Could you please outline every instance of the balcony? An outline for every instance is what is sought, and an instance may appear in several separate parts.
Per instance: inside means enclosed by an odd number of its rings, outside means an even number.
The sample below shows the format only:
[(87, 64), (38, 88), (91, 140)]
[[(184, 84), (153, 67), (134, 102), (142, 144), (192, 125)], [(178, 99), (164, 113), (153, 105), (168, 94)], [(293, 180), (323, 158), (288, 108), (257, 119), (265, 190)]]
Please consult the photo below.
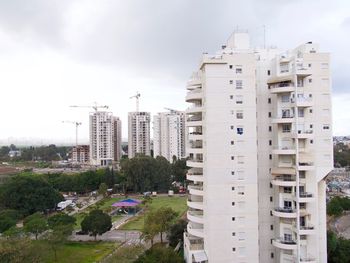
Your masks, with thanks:
[(296, 186), (296, 179), (295, 177), (287, 176), (276, 176), (271, 182), (272, 185), (280, 186), (285, 187), (291, 187)]
[(314, 137), (313, 132), (313, 130), (309, 129), (307, 130), (293, 130), (292, 134), (293, 136), (298, 138), (299, 139), (312, 139)]
[(189, 143), (187, 148), (187, 152), (189, 153), (198, 154), (202, 154), (203, 152), (203, 144), (201, 140), (196, 140), (198, 141), (189, 141)]
[(299, 202), (301, 203), (314, 202), (315, 200), (315, 198), (313, 194), (311, 193), (304, 192), (300, 192), (299, 195)]
[(203, 211), (187, 211), (187, 219), (190, 221), (197, 223), (202, 224), (204, 223), (203, 216)]
[(300, 257), (300, 262), (307, 263), (317, 263), (317, 259), (315, 257), (311, 256), (307, 256), (303, 257)]
[(199, 196), (195, 196), (189, 195), (187, 202), (187, 206), (191, 208), (196, 209), (203, 210), (203, 198)]
[(284, 239), (283, 237), (281, 238), (273, 239), (273, 240), (272, 244), (276, 247), (282, 249), (290, 250), (294, 250), (297, 249), (297, 243), (293, 240)]
[(273, 94), (282, 93), (286, 93), (295, 91), (295, 86), (291, 83), (277, 83), (279, 84), (271, 85), (270, 88), (270, 92)]
[(296, 218), (297, 216), (296, 210), (288, 207), (276, 207), (272, 212), (273, 215), (277, 217), (286, 218)]
[(188, 135), (188, 139), (191, 140), (203, 140), (203, 136), (202, 132), (190, 132)]
[(204, 195), (203, 188), (203, 186), (195, 185), (189, 185), (188, 188), (190, 194), (202, 196)]
[(313, 162), (299, 162), (298, 169), (300, 171), (308, 171), (313, 170), (315, 169), (314, 164)]
[(187, 226), (187, 232), (192, 235), (195, 236), (202, 238), (204, 238), (204, 234), (203, 227), (201, 224), (197, 224), (195, 223), (189, 222)]
[(201, 112), (203, 111), (203, 108), (201, 104), (196, 104), (198, 105), (193, 105), (193, 106), (186, 109), (186, 113), (189, 114)]
[(286, 174), (291, 175), (295, 175), (296, 173), (295, 168), (292, 168), (290, 164), (288, 167), (282, 167), (284, 166), (276, 167), (272, 168), (271, 171), (272, 174), (282, 175)]
[(188, 92), (187, 91), (186, 98), (185, 97), (187, 103), (188, 102), (201, 101), (203, 96), (202, 90), (201, 88), (197, 88), (197, 89), (192, 90)]
[(203, 174), (199, 172), (188, 172), (187, 175), (187, 180), (193, 181), (196, 182), (202, 182), (204, 181)]
[(297, 107), (309, 107), (313, 106), (313, 102), (312, 98), (304, 97), (299, 97), (297, 98), (292, 98), (291, 101), (292, 103), (296, 103)]
[(185, 232), (184, 235), (184, 242), (191, 251), (194, 250), (203, 250), (204, 248), (204, 243), (203, 239), (194, 237)]
[(203, 125), (202, 118), (201, 116), (193, 116), (189, 117), (186, 121), (186, 126), (189, 127), (194, 127), (201, 126)]
[[(308, 226), (300, 226), (299, 233), (301, 235), (310, 235), (315, 234), (315, 227), (311, 225), (306, 225)], [(296, 225), (293, 225), (293, 230), (296, 234), (297, 233), (297, 229)]]
[(290, 123), (294, 122), (294, 115), (292, 114), (280, 114), (276, 115), (272, 120), (272, 123)]
[(287, 155), (292, 155), (296, 154), (296, 150), (295, 147), (291, 146), (275, 146), (272, 151), (272, 154)]
[(295, 70), (295, 74), (300, 75), (298, 76), (306, 77), (311, 75), (312, 73), (311, 68), (307, 67), (304, 66), (303, 63), (297, 63), (296, 66)]
[(199, 168), (203, 168), (203, 160), (198, 158), (195, 158), (187, 160), (186, 164), (188, 167)]

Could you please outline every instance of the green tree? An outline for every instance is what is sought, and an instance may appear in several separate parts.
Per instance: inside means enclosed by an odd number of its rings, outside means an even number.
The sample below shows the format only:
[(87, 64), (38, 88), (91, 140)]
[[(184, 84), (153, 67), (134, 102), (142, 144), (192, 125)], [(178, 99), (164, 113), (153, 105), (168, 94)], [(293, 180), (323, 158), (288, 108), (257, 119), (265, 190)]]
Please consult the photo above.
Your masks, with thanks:
[(341, 238), (337, 238), (336, 234), (328, 230), (327, 235), (327, 245), (328, 259), (328, 263), (350, 263), (350, 240), (348, 240)]
[(49, 209), (54, 209), (57, 204), (58, 203), (63, 200), (63, 196), (56, 190), (46, 181), (42, 177), (34, 175), (20, 175), (13, 177), (4, 183), (0, 188), (0, 206), (10, 209), (18, 210), (24, 215), (28, 215), (34, 213), (38, 211), (45, 212)]
[(6, 217), (0, 217), (0, 233), (4, 232), (12, 227), (16, 225), (16, 220), (12, 219), (14, 218)]
[(188, 169), (187, 165), (186, 164), (186, 159), (176, 159), (175, 155), (173, 159), (173, 163), (171, 164), (172, 174), (174, 176), (174, 180), (178, 182), (184, 183), (186, 180), (186, 176)]
[(74, 226), (76, 221), (76, 218), (63, 213), (58, 213), (48, 218), (48, 225), (50, 229), (54, 229), (58, 227), (70, 225)]
[(159, 230), (161, 239), (161, 244), (163, 241), (163, 233), (167, 232), (170, 228), (175, 218), (176, 218), (177, 214), (172, 208), (166, 207), (161, 207), (156, 211), (156, 215), (157, 217), (156, 221), (159, 226)]
[(54, 253), (54, 258), (56, 263), (57, 261), (57, 253), (58, 249), (64, 245), (67, 241), (68, 235), (69, 237), (72, 233), (74, 226), (75, 225), (69, 224), (57, 224), (55, 225), (54, 225), (51, 231), (47, 232), (45, 239)]
[(343, 213), (343, 209), (340, 202), (339, 198), (333, 198), (327, 205), (327, 214), (330, 215), (339, 216)]
[(37, 243), (33, 242), (28, 238), (11, 237), (6, 239), (0, 239), (0, 263), (39, 263), (43, 262), (41, 256), (43, 253), (41, 246)]
[(162, 263), (182, 263), (184, 262), (182, 258), (179, 254), (175, 253), (173, 249), (160, 246), (155, 246), (148, 250), (135, 261), (135, 263), (155, 263), (153, 262)]
[(176, 247), (179, 242), (179, 241), (183, 241), (183, 234), (187, 226), (187, 221), (180, 219), (180, 220), (171, 226), (168, 232), (167, 236), (169, 241), (169, 245), (173, 247)]
[(142, 238), (146, 241), (150, 241), (152, 246), (153, 246), (154, 238), (160, 231), (160, 228), (158, 223), (157, 222), (157, 215), (155, 211), (149, 211), (145, 216), (144, 220), (144, 224), (141, 233), (142, 231), (141, 238)]
[(90, 234), (94, 236), (95, 240), (97, 235), (101, 235), (106, 232), (110, 230), (112, 226), (111, 218), (108, 214), (104, 214), (102, 210), (99, 210), (95, 209), (97, 210), (93, 210), (82, 220), (81, 225), (82, 231)]
[(101, 183), (99, 187), (98, 192), (99, 195), (103, 195), (105, 198), (107, 195), (107, 191), (108, 187), (105, 183)]
[(47, 221), (45, 217), (41, 214), (37, 212), (25, 218), (24, 223), (24, 231), (35, 235), (35, 239), (37, 240), (39, 234), (43, 233), (44, 231), (48, 229)]

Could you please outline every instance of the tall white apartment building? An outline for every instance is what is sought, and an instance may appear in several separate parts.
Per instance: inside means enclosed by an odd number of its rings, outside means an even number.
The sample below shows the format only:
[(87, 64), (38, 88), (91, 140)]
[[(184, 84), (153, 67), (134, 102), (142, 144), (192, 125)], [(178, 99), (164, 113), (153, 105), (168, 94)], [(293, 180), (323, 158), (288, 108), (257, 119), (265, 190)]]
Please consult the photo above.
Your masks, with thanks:
[(309, 42), (287, 52), (282, 53), (275, 49), (250, 49), (249, 36), (245, 33), (234, 33), (216, 55), (204, 55), (197, 71), (188, 82), (186, 101), (193, 105), (187, 112), (186, 126), (188, 134), (187, 152), (189, 159), (187, 163), (190, 168), (186, 178), (190, 180), (187, 217), (189, 221), (184, 237), (184, 254), (187, 263), (192, 262), (226, 263), (231, 262), (261, 263), (276, 262), (312, 262), (327, 263), (326, 231), (326, 214), (325, 177), (333, 168), (331, 120), (331, 85), (329, 65), (329, 54), (319, 52), (318, 46)]
[(135, 157), (138, 154), (150, 155), (150, 121), (151, 117), (149, 112), (129, 112), (128, 117), (128, 157), (131, 158)]
[(169, 112), (159, 113), (153, 117), (153, 141), (154, 157), (161, 156), (165, 157), (168, 161), (172, 161), (174, 156), (178, 159), (185, 158), (185, 113), (178, 111), (171, 111)]
[(112, 163), (120, 158), (121, 148), (121, 121), (110, 112), (98, 111), (90, 113), (90, 161), (91, 165), (101, 166), (105, 166), (112, 165)]

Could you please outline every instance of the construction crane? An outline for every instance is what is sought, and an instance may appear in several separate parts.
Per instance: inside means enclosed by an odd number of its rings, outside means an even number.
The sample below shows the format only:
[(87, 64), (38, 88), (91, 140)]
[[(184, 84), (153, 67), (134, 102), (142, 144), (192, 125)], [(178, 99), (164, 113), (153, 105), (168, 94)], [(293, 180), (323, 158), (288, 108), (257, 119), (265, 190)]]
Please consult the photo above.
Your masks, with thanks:
[(139, 100), (140, 96), (141, 96), (139, 92), (137, 90), (136, 95), (130, 97), (130, 99), (135, 98), (136, 100), (136, 112), (139, 112)]
[(83, 124), (81, 122), (73, 121), (62, 121), (62, 123), (66, 123), (75, 124), (76, 128), (76, 146), (78, 146), (78, 127)]
[(169, 112), (172, 113), (180, 113), (181, 111), (169, 108), (165, 107), (164, 109), (171, 111)]
[(107, 109), (110, 107), (106, 105), (99, 105), (95, 102), (94, 104), (96, 105), (90, 105), (84, 106), (76, 105), (72, 105), (69, 107), (80, 108), (91, 108), (95, 110), (96, 111), (98, 111), (99, 108), (103, 108)]

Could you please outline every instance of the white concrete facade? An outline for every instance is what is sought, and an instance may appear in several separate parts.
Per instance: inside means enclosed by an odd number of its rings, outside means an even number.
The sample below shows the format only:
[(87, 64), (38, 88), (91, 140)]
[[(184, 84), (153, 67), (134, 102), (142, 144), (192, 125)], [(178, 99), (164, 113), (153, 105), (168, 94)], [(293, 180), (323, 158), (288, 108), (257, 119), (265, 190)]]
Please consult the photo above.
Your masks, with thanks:
[(186, 101), (192, 104), (191, 111), (187, 112), (186, 126), (188, 135), (187, 154), (189, 158), (187, 165), (191, 167), (186, 178), (192, 182), (189, 186), (188, 215), (189, 223), (184, 236), (184, 251), (186, 262), (206, 262), (215, 263), (238, 262), (323, 262), (327, 262), (325, 185), (324, 178), (333, 168), (331, 114), (331, 88), (329, 64), (329, 54), (319, 52), (316, 44), (308, 43), (282, 54), (277, 49), (250, 49), (249, 44), (249, 36), (245, 33), (235, 33), (230, 38), (226, 46), (214, 56), (204, 55), (198, 70), (188, 82)]
[(177, 111), (172, 111), (170, 112), (159, 113), (153, 117), (153, 143), (154, 157), (161, 156), (165, 157), (168, 161), (172, 162), (174, 155), (178, 159), (185, 158), (185, 113)]
[(90, 164), (98, 166), (109, 166), (119, 157), (115, 155), (121, 152), (121, 121), (110, 112), (98, 111), (90, 113)]
[(150, 155), (150, 121), (151, 117), (149, 112), (129, 112), (128, 117), (128, 157), (131, 158), (135, 157), (138, 154)]

